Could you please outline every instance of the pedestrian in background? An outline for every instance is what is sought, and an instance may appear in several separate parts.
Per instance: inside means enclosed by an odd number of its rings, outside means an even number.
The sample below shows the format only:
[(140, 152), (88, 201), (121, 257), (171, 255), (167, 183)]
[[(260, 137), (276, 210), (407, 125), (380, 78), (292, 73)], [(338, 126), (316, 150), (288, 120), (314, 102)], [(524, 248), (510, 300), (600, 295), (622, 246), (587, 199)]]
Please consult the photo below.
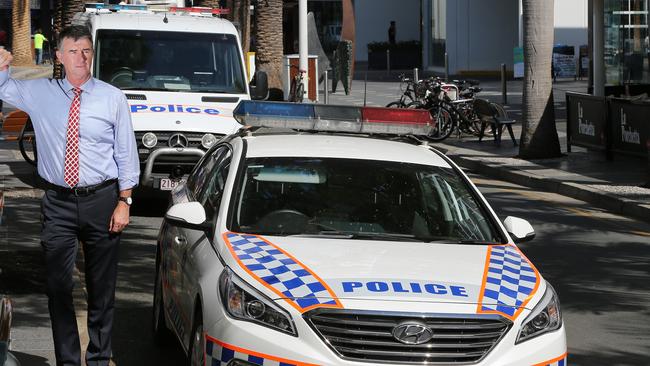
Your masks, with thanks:
[(39, 28), (40, 29), (36, 29), (34, 36), (34, 45), (36, 56), (36, 64), (39, 65), (42, 63), (43, 55), (43, 44), (44, 42), (48, 42), (47, 38), (43, 35), (41, 29)]
[(396, 23), (395, 21), (391, 21), (388, 30), (388, 38), (389, 44), (394, 45), (396, 42)]
[(132, 188), (138, 184), (139, 166), (136, 144), (126, 97), (120, 90), (91, 76), (90, 70), (93, 54), (91, 34), (85, 26), (70, 26), (61, 31), (56, 54), (66, 73), (65, 79), (49, 79), (15, 80), (9, 77), (8, 68), (13, 56), (6, 50), (0, 50), (0, 98), (31, 115), (38, 144), (38, 172), (43, 185), (41, 243), (45, 255), (47, 292), (57, 365), (81, 365), (81, 351), (72, 294), (74, 283), (73, 272), (79, 244), (83, 245), (86, 285), (88, 296), (87, 324), (89, 343), (86, 352), (86, 365), (91, 366), (107, 366), (112, 356), (112, 331), (119, 241), (121, 233), (128, 224)]

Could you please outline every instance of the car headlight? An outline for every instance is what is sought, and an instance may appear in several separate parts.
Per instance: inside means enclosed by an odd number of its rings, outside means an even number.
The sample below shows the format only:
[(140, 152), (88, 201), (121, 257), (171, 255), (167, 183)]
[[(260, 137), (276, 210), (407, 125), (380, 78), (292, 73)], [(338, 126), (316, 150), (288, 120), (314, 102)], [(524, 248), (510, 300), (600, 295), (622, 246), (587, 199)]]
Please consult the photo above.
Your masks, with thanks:
[(559, 300), (555, 291), (551, 285), (547, 283), (547, 287), (544, 296), (531, 313), (523, 322), (516, 343), (520, 343), (540, 335), (559, 329), (562, 324), (562, 318)]
[(253, 322), (276, 330), (296, 336), (297, 334), (294, 324), (290, 315), (271, 300), (249, 285), (226, 267), (222, 273), (219, 280), (219, 290), (222, 302), (229, 315), (237, 319)]
[(157, 137), (154, 133), (148, 132), (143, 135), (142, 140), (143, 145), (148, 148), (151, 148), (157, 145)]
[(206, 149), (208, 149), (214, 145), (217, 141), (217, 139), (213, 134), (207, 133), (202, 136), (201, 142), (202, 146)]

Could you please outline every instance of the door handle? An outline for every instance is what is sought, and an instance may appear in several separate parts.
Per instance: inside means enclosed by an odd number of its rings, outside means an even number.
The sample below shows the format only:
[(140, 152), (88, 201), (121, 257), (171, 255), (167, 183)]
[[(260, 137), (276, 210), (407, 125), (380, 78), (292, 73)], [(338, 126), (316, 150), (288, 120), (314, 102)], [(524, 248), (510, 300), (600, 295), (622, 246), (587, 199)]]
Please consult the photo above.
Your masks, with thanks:
[(175, 244), (179, 245), (183, 245), (186, 244), (186, 238), (182, 236), (175, 236), (174, 239)]

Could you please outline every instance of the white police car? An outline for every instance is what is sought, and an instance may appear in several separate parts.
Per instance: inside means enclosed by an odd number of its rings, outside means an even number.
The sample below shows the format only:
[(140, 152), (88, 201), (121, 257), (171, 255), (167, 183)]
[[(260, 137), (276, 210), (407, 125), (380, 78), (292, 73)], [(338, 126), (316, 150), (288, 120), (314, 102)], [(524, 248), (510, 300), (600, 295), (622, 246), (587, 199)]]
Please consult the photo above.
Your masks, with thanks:
[(502, 224), (477, 189), (453, 162), (417, 137), (429, 133), (433, 124), (427, 111), (243, 101), (234, 112), (239, 121), (247, 127), (238, 134), (222, 139), (203, 157), (186, 182), (175, 190), (158, 239), (156, 288), (154, 299), (154, 333), (161, 338), (171, 331), (187, 351), (192, 365), (366, 365), (375, 364), (518, 365), (565, 365), (567, 358), (565, 334), (557, 294), (513, 242), (532, 239), (534, 232), (525, 220), (509, 217)]

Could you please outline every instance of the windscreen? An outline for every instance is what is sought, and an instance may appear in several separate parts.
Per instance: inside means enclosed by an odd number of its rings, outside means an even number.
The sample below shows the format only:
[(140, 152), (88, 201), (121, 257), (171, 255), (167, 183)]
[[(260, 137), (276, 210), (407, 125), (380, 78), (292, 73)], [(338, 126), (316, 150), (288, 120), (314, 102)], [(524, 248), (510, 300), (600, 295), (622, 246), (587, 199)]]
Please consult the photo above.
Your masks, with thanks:
[(129, 89), (245, 94), (244, 73), (235, 35), (128, 30), (98, 30), (95, 56), (95, 76), (125, 91)]
[(272, 235), (342, 236), (346, 238), (467, 242), (500, 242), (499, 237), (487, 216), (470, 191), (471, 187), (451, 168), (394, 162), (327, 158), (273, 158), (247, 158), (243, 179), (236, 192), (236, 201), (233, 214), (234, 231), (246, 233)]

